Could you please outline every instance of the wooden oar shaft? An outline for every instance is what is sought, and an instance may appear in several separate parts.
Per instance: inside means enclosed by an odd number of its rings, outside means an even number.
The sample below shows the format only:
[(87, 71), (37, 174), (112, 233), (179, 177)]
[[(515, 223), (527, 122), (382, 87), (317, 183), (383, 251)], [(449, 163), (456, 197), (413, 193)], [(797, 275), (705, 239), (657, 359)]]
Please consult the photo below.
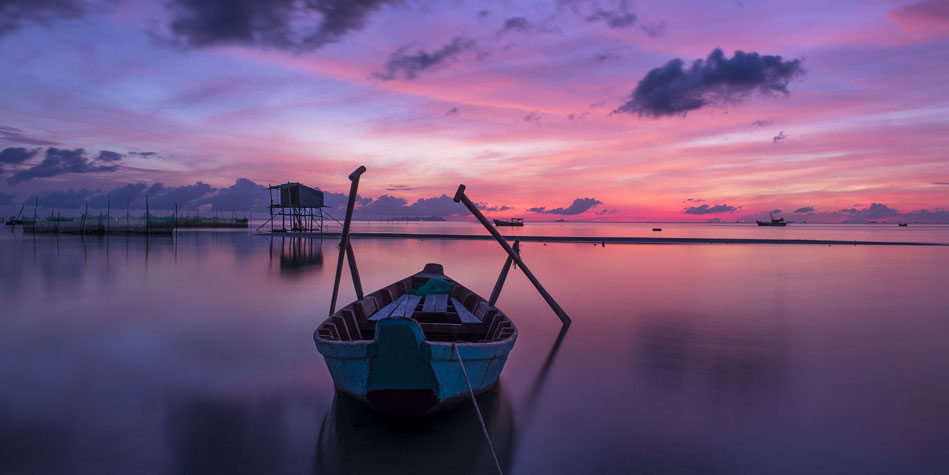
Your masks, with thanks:
[(361, 166), (348, 176), (351, 181), (351, 185), (339, 248), (339, 252), (332, 296), (331, 299), (330, 315), (332, 315), (335, 311), (344, 257), (347, 253), (350, 255), (350, 265), (358, 298), (362, 299), (362, 289), (358, 274), (355, 270), (355, 262), (350, 252), (348, 252), (350, 228), (353, 214), (358, 186), (359, 178), (366, 170), (366, 166)]
[(564, 325), (570, 324), (571, 320), (565, 312), (542, 285), (507, 242), (481, 212), (477, 207), (465, 194), (465, 185), (459, 185), (459, 186), (454, 198), (454, 202), (462, 202), (469, 210), (497, 241), (508, 254), (513, 261), (518, 264), (531, 282), (560, 319)]

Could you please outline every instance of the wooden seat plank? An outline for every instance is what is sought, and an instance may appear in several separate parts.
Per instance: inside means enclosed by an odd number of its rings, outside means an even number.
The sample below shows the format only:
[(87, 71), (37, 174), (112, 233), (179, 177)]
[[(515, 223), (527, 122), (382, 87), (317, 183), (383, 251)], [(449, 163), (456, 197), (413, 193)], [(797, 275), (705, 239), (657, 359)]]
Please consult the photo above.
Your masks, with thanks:
[(482, 323), (482, 321), (476, 317), (473, 313), (466, 309), (462, 303), (456, 298), (450, 298), (462, 323)]
[(446, 313), (448, 310), (448, 294), (435, 294), (429, 297), (434, 298), (435, 302), (435, 306), (434, 311), (438, 313)]
[(388, 316), (393, 317), (411, 317), (414, 313), (417, 306), (422, 297), (417, 295), (407, 294), (406, 299)]
[(369, 317), (369, 320), (373, 321), (377, 321), (390, 316), (406, 299), (408, 295), (402, 295), (397, 298), (379, 310)]

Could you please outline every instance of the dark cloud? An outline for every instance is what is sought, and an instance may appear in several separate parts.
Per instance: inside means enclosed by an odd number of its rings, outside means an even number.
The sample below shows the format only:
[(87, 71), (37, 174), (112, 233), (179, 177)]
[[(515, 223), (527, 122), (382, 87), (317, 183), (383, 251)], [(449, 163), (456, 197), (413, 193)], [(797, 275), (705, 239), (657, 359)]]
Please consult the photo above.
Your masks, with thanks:
[(47, 24), (57, 19), (78, 17), (83, 13), (86, 2), (79, 0), (0, 0), (0, 36), (18, 29), (27, 23)]
[(687, 199), (682, 202), (704, 202), (707, 200), (695, 198), (687, 198)]
[[(36, 145), (58, 145), (58, 143), (39, 139), (25, 134), (23, 130), (11, 127), (0, 126), (0, 142), (19, 144)], [(3, 0), (0, 0), (0, 15), (2, 15), (2, 10)]]
[(705, 221), (708, 223), (720, 223), (724, 221), (721, 218), (717, 217), (713, 218), (710, 218)]
[[(155, 197), (155, 192), (163, 188), (163, 184), (159, 183), (150, 185), (143, 183), (137, 183), (120, 186), (108, 191), (96, 193), (87, 197), (90, 203), (90, 207), (94, 209), (103, 209), (109, 206), (113, 209), (122, 209), (129, 207), (135, 209), (143, 209), (145, 204), (145, 196)], [(41, 197), (41, 205), (48, 207), (69, 207), (64, 205), (55, 206), (47, 202), (46, 197)]]
[(814, 207), (808, 206), (806, 207), (802, 207), (795, 210), (794, 213), (811, 213), (814, 211)]
[(938, 185), (949, 185), (949, 182), (934, 182), (931, 184)]
[(452, 107), (447, 111), (445, 115), (448, 116), (457, 116), (459, 113), (459, 108), (457, 107)]
[(44, 161), (30, 168), (17, 172), (7, 180), (11, 185), (37, 178), (50, 177), (68, 173), (78, 173), (111, 172), (117, 170), (117, 165), (96, 165), (84, 155), (84, 149), (62, 150), (53, 147), (46, 149)]
[(781, 141), (785, 140), (788, 136), (782, 131), (780, 131), (779, 134), (774, 136), (772, 140), (772, 144), (776, 144)]
[(512, 207), (505, 205), (500, 205), (498, 206), (479, 206), (479, 208), (485, 211), (492, 212), (501, 212), (513, 209)]
[(751, 123), (752, 126), (755, 127), (759, 128), (768, 126), (772, 125), (776, 121), (768, 119), (764, 119), (766, 120), (756, 120)]
[(676, 59), (648, 72), (628, 98), (627, 102), (615, 109), (612, 113), (626, 113), (657, 118), (664, 116), (685, 116), (687, 112), (711, 105), (740, 102), (755, 91), (765, 94), (779, 93), (790, 94), (787, 87), (790, 80), (805, 73), (799, 59), (784, 61), (781, 56), (766, 55), (762, 56), (754, 52), (748, 53), (738, 50), (731, 59), (725, 57), (721, 49), (714, 49), (705, 60), (697, 60), (686, 70), (682, 59)]
[(444, 194), (438, 197), (421, 198), (410, 204), (406, 199), (387, 195), (382, 195), (357, 209), (357, 214), (369, 217), (393, 217), (416, 216), (433, 216), (442, 217), (456, 215), (464, 216), (470, 214), (464, 207), (453, 201), (451, 197)]
[(73, 189), (67, 190), (58, 190), (46, 191), (29, 197), (23, 204), (30, 205), (36, 203), (40, 206), (47, 209), (79, 209), (84, 208), (86, 202), (96, 194), (96, 191), (83, 188), (78, 190)]
[[(0, 151), (0, 165), (5, 164), (19, 164), (34, 157), (40, 150), (39, 148), (35, 149), (28, 149), (20, 147), (9, 147)], [(0, 167), (0, 174), (4, 173), (3, 167)]]
[(533, 111), (521, 117), (520, 118), (519, 120), (526, 122), (537, 122), (541, 120), (542, 116), (535, 111)]
[(102, 150), (96, 158), (96, 160), (106, 162), (113, 162), (120, 161), (123, 157), (122, 155), (116, 152), (106, 150)]
[(233, 186), (219, 190), (213, 195), (204, 201), (211, 205), (212, 209), (225, 211), (234, 210), (246, 210), (262, 207), (265, 199), (269, 204), (269, 199), (266, 192), (267, 187), (256, 183), (246, 178), (238, 178)]
[(851, 222), (862, 222), (866, 219), (878, 219), (897, 216), (901, 214), (899, 211), (881, 203), (871, 203), (870, 207), (860, 209), (854, 208), (841, 210), (841, 213), (852, 216)]
[(578, 215), (602, 203), (601, 201), (589, 197), (585, 198), (576, 198), (571, 205), (565, 208), (556, 208), (548, 210), (544, 207), (539, 207), (529, 208), (528, 211), (537, 213), (546, 214), (571, 215)]
[(629, 11), (626, 2), (622, 2), (617, 10), (606, 10), (598, 7), (590, 14), (585, 17), (586, 22), (594, 22), (605, 21), (608, 26), (613, 29), (619, 29), (633, 26), (637, 20), (637, 16), (633, 13)]
[[(192, 185), (186, 185), (175, 187), (169, 187), (161, 186), (156, 188), (154, 185), (146, 192), (149, 199), (149, 205), (152, 209), (167, 210), (174, 210), (177, 204), (179, 210), (194, 209), (202, 204), (202, 198), (209, 197), (216, 189), (205, 183), (199, 181)], [(261, 200), (266, 199), (270, 202), (265, 193), (261, 193)], [(253, 208), (238, 208), (242, 210), (252, 209)]]
[(410, 80), (417, 78), (420, 72), (439, 67), (458, 60), (460, 55), (474, 48), (476, 41), (456, 36), (447, 44), (432, 52), (419, 50), (414, 53), (408, 53), (408, 47), (403, 47), (392, 53), (385, 65), (385, 72), (372, 74), (375, 78), (383, 80), (403, 79)]
[(142, 157), (149, 157), (156, 156), (158, 152), (138, 152), (132, 151), (134, 152), (128, 152), (132, 155), (134, 155)]
[(234, 44), (304, 51), (317, 49), (327, 44), (338, 41), (348, 33), (363, 29), (371, 15), (385, 5), (400, 3), (396, 0), (172, 0), (168, 3), (173, 15), (169, 25), (169, 30), (189, 47), (206, 47), (224, 44)]
[(922, 209), (909, 212), (904, 214), (905, 221), (934, 221), (945, 222), (949, 221), (949, 210), (941, 208), (935, 208), (937, 209), (930, 210)]
[(614, 60), (621, 59), (623, 55), (623, 49), (616, 47), (612, 47), (597, 53), (593, 57), (594, 60), (598, 62), (602, 62)]
[(699, 215), (725, 213), (730, 213), (736, 211), (738, 208), (725, 204), (710, 206), (707, 204), (703, 204), (703, 205), (686, 208), (683, 212), (684, 214)]
[(778, 214), (782, 213), (782, 210), (780, 209), (774, 209), (769, 212), (771, 214)]
[(501, 34), (509, 32), (526, 32), (533, 29), (533, 25), (524, 17), (514, 17), (506, 20), (498, 33)]
[(406, 191), (413, 190), (413, 188), (407, 185), (391, 184), (385, 189), (388, 191)]
[(659, 37), (663, 36), (665, 32), (666, 22), (662, 20), (658, 20), (658, 21), (647, 24), (641, 25), (641, 29), (650, 37)]
[(12, 203), (15, 196), (13, 194), (0, 191), (0, 206), (4, 206), (8, 205)]

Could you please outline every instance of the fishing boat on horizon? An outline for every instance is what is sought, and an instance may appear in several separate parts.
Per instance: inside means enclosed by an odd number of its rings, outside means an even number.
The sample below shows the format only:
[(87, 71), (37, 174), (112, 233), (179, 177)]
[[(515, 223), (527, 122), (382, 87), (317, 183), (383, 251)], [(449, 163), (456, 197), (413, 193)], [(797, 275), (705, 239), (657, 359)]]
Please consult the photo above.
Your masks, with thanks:
[(524, 222), (523, 218), (511, 218), (506, 220), (502, 219), (493, 219), (495, 226), (517, 226), (524, 227)]
[[(442, 264), (429, 263), (420, 271), (364, 296), (350, 237), (350, 229), (360, 175), (367, 170), (361, 166), (349, 176), (352, 183), (342, 232), (329, 316), (316, 329), (313, 336), (317, 349), (324, 359), (337, 390), (352, 396), (385, 413), (404, 416), (424, 414), (449, 407), (468, 398), (477, 406), (474, 396), (495, 387), (518, 334), (516, 326), (507, 315), (495, 306), (508, 273), (514, 264), (521, 269), (567, 327), (571, 320), (536, 279), (519, 256), (518, 243), (512, 248), (464, 193), (464, 185), (459, 186), (453, 201), (463, 203), (507, 252), (508, 256), (489, 299), (485, 299), (445, 274)], [(348, 263), (357, 299), (336, 311), (336, 304), (344, 258)]]
[(785, 221), (783, 217), (776, 219), (769, 213), (770, 218), (770, 222), (764, 221), (756, 220), (757, 226), (787, 226), (788, 223)]

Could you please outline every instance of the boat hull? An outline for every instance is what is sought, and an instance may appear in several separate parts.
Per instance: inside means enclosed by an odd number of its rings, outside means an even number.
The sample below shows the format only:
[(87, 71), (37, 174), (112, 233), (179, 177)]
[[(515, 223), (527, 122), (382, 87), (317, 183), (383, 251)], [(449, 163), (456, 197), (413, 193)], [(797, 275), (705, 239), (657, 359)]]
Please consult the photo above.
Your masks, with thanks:
[(472, 389), (476, 394), (491, 389), (497, 382), (517, 335), (500, 341), (471, 343), (459, 343), (427, 341), (419, 324), (412, 318), (389, 318), (378, 322), (374, 340), (346, 341), (324, 340), (315, 335), (316, 345), (323, 357), (337, 389), (361, 400), (382, 412), (398, 415), (415, 415), (439, 410), (465, 399), (469, 392), (456, 352), (461, 355)]

